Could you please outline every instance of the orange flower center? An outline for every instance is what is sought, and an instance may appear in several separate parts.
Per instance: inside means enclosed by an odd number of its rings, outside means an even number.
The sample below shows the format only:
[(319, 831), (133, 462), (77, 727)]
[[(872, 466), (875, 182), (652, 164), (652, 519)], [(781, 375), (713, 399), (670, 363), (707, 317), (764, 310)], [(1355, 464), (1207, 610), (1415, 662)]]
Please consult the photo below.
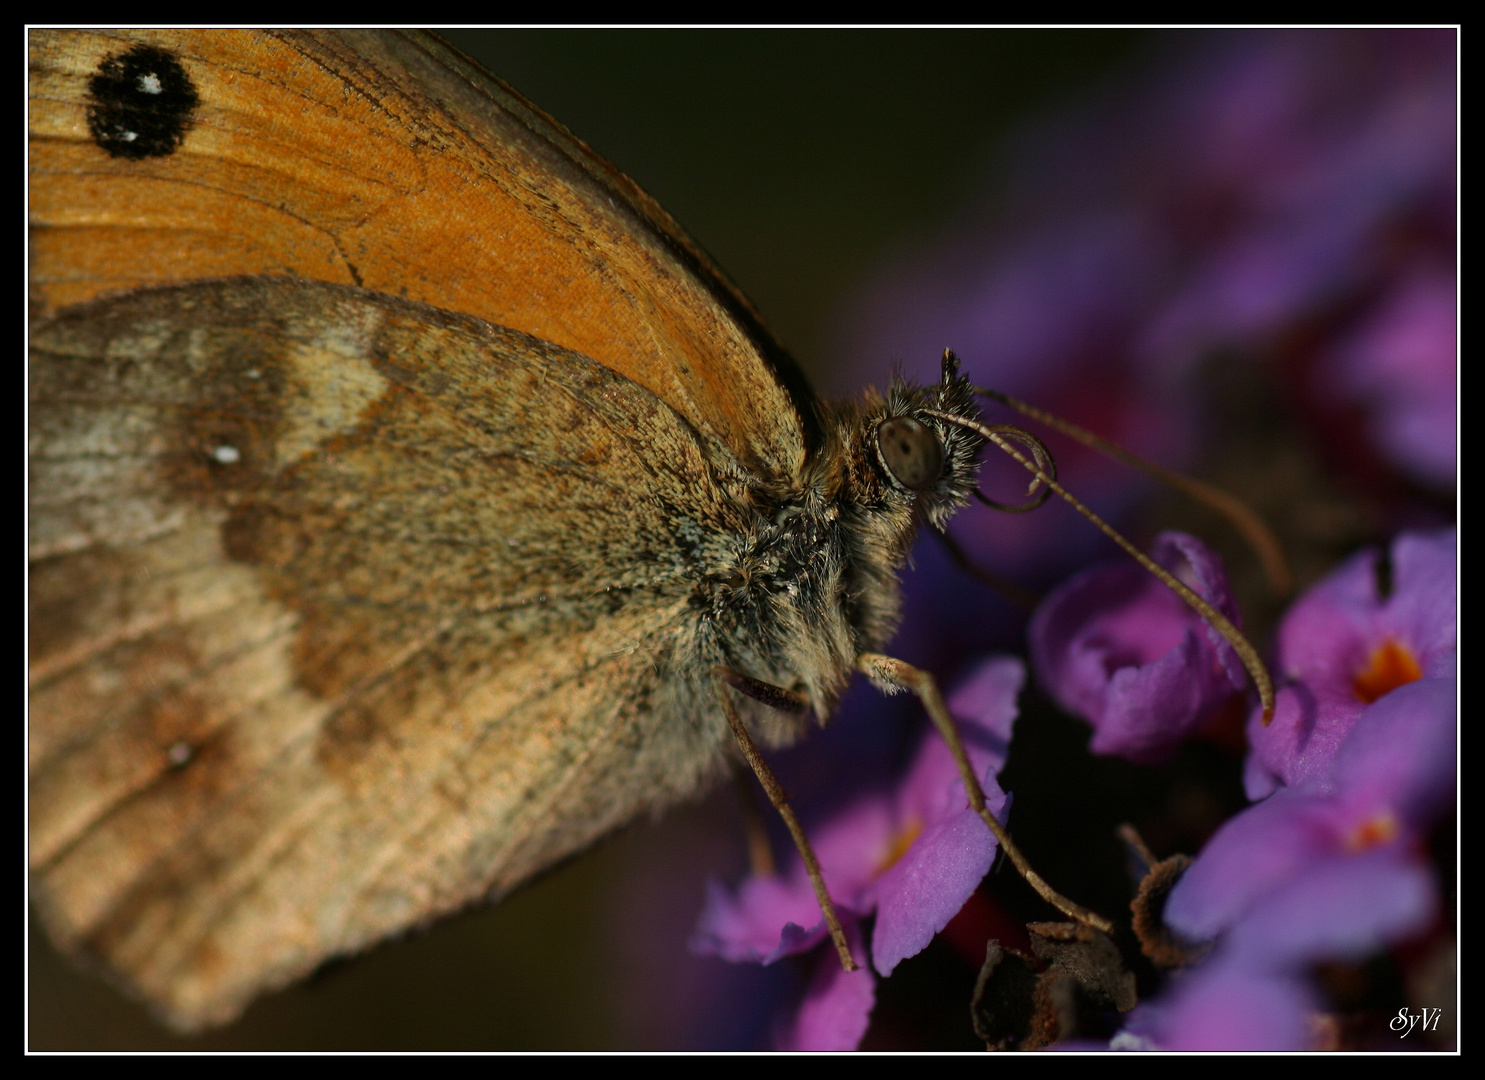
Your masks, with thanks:
[(1382, 811), (1355, 828), (1348, 838), (1347, 844), (1351, 850), (1359, 852), (1387, 843), (1395, 837), (1399, 830), (1396, 820), (1389, 811)]
[(923, 830), (923, 823), (914, 816), (901, 825), (894, 833), (886, 852), (876, 868), (876, 873), (879, 875), (887, 870), (900, 860)]
[(1422, 676), (1422, 670), (1416, 659), (1407, 647), (1393, 639), (1387, 639), (1372, 652), (1367, 666), (1354, 677), (1353, 684), (1354, 692), (1360, 701), (1369, 704), (1402, 685), (1419, 680)]

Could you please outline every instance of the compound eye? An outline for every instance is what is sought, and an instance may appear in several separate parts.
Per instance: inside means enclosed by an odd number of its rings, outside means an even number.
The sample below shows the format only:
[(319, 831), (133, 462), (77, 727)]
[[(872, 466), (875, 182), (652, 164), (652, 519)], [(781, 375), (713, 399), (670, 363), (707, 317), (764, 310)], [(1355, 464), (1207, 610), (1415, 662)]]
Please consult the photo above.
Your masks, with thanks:
[(943, 468), (943, 449), (936, 434), (923, 424), (909, 417), (896, 417), (881, 424), (877, 432), (878, 449), (883, 463), (897, 482), (908, 490), (921, 491), (932, 486), (941, 475)]

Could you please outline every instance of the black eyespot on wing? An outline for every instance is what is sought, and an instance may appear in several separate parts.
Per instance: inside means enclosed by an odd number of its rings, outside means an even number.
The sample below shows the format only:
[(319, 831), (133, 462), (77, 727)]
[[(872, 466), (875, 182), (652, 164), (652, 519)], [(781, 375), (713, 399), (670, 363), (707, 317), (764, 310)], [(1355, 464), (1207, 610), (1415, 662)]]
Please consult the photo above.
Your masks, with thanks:
[(944, 462), (943, 448), (936, 434), (923, 424), (909, 417), (896, 417), (882, 422), (877, 432), (878, 449), (882, 461), (894, 480), (909, 490), (922, 491), (932, 486), (942, 474)]
[(154, 46), (138, 45), (124, 53), (104, 59), (89, 80), (88, 128), (96, 144), (111, 156), (136, 160), (170, 155), (180, 146), (201, 100), (181, 61), (172, 53)]

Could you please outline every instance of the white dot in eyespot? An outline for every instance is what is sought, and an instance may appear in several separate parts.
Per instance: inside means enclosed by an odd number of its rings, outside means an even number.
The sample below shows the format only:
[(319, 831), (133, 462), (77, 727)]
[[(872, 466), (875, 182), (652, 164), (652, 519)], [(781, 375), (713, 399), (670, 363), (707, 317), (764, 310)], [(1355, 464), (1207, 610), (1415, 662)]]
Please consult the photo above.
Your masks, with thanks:
[(245, 374), (247, 378), (255, 380), (261, 378), (261, 373), (257, 368), (247, 369)]
[(233, 464), (239, 461), (241, 456), (238, 448), (228, 445), (221, 445), (214, 448), (211, 452), (212, 457), (218, 462), (224, 464)]
[(185, 740), (174, 742), (167, 750), (167, 757), (171, 765), (179, 767), (187, 763), (193, 755), (192, 747)]
[(138, 77), (138, 86), (141, 91), (148, 94), (155, 95), (162, 93), (162, 88), (160, 80), (157, 74), (153, 73), (147, 73)]

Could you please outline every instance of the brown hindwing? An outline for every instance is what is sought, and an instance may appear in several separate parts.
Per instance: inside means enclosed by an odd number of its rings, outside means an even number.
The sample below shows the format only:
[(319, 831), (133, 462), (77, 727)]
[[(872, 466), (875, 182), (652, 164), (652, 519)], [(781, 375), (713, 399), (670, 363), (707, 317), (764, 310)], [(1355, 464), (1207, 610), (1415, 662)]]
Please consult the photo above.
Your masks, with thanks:
[(182, 1028), (230, 1019), (258, 992), (415, 922), (507, 888), (635, 815), (692, 791), (715, 762), (723, 729), (686, 678), (698, 628), (687, 602), (737, 530), (690, 427), (652, 393), (589, 359), (514, 331), (353, 288), (260, 278), (230, 280), (93, 301), (33, 328), (31, 362), (31, 856), (38, 900), (57, 939), (99, 959)]

